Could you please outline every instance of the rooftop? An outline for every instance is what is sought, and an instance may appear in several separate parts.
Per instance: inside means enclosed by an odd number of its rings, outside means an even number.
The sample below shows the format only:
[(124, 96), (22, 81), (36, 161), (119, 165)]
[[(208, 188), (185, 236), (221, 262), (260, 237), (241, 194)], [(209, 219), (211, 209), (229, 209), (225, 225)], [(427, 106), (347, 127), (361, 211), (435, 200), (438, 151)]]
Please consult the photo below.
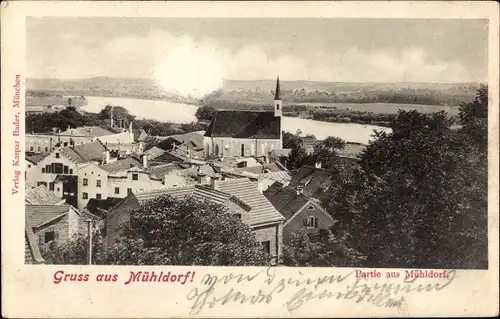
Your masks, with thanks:
[(63, 132), (61, 132), (61, 135), (69, 135), (80, 136), (93, 137), (97, 137), (116, 134), (115, 133), (100, 127), (96, 126), (90, 126), (88, 127), (71, 128)]
[(72, 206), (66, 204), (60, 205), (36, 205), (26, 204), (25, 207), (26, 222), (32, 227), (39, 227), (45, 224), (58, 218), (63, 216), (68, 213)]
[(283, 184), (276, 182), (265, 191), (264, 190), (264, 195), (272, 204), (287, 220), (290, 218), (310, 200), (301, 194), (297, 194), (297, 191), (292, 189), (288, 187), (283, 187)]
[(321, 198), (324, 194), (324, 190), (332, 183), (330, 174), (326, 170), (313, 167), (309, 166), (303, 166), (293, 174), (289, 185), (293, 190), (299, 187), (303, 187), (303, 194), (308, 197)]
[(235, 179), (231, 179), (215, 182), (216, 189), (236, 197), (242, 201), (247, 205), (251, 207), (251, 209), (248, 220), (249, 224), (253, 226), (264, 223), (280, 221), (284, 219), (282, 215), (278, 212), (262, 193), (258, 189), (257, 184), (253, 183), (247, 178), (239, 178)]
[(29, 204), (50, 205), (54, 205), (64, 203), (64, 200), (56, 195), (55, 193), (51, 191), (44, 185), (39, 186), (31, 189), (27, 189), (25, 195), (25, 202)]
[(117, 173), (128, 169), (135, 166), (140, 166), (141, 164), (138, 160), (133, 157), (129, 157), (122, 159), (109, 163), (101, 165), (100, 168), (101, 168), (111, 174)]
[(214, 117), (209, 126), (204, 136), (211, 137), (253, 138), (266, 139), (280, 139), (281, 133), (281, 124), (280, 117), (275, 117), (274, 111), (250, 111), (228, 110), (219, 110)]
[(60, 150), (64, 155), (68, 157), (72, 160), (77, 163), (81, 163), (93, 161), (98, 161), (103, 160), (104, 154), (106, 150), (105, 146), (99, 141), (94, 141), (96, 142), (87, 143), (79, 145), (72, 147), (65, 147)]
[(27, 160), (35, 164), (39, 163), (41, 161), (50, 154), (48, 153), (35, 153), (37, 154), (26, 155), (26, 160)]

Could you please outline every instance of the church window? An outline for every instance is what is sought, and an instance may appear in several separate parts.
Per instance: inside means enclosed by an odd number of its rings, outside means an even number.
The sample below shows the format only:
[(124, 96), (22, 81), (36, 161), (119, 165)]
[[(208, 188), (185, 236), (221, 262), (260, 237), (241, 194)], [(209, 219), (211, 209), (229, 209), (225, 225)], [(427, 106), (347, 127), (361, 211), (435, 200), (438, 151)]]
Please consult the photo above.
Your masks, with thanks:
[(219, 155), (220, 154), (219, 145), (215, 145), (215, 155)]
[(278, 111), (280, 109), (280, 105), (278, 104), (276, 106)]
[(241, 144), (241, 156), (245, 156), (245, 148), (244, 144)]

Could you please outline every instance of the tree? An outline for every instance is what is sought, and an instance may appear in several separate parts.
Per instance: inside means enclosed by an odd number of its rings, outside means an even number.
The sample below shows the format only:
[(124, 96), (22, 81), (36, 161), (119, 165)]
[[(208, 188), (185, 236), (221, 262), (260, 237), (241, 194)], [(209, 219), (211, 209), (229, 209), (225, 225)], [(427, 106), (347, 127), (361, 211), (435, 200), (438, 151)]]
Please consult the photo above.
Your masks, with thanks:
[(346, 182), (346, 191), (339, 196), (333, 193), (327, 206), (333, 217), (344, 222), (352, 236), (352, 245), (367, 257), (367, 265), (373, 267), (477, 268), (487, 268), (487, 163), (484, 156), (463, 130), (449, 130), (449, 122), (443, 112), (427, 115), (412, 111), (408, 112), (401, 111), (397, 114), (392, 133), (378, 132), (361, 157), (361, 173)]
[[(43, 258), (46, 264), (61, 264), (65, 265), (72, 264), (83, 265), (88, 264), (88, 237), (79, 235), (72, 238), (65, 244), (58, 244), (55, 242), (51, 242), (48, 246), (42, 247), (41, 252)], [(103, 237), (96, 233), (92, 239), (92, 264), (105, 264), (106, 262), (103, 240)]]
[(284, 246), (283, 253), (283, 261), (286, 266), (305, 266), (309, 267), (313, 266), (317, 267), (326, 266), (351, 267), (358, 267), (362, 265), (366, 257), (351, 247), (349, 246), (350, 234), (344, 231), (339, 231), (338, 224), (328, 229), (311, 230), (303, 229), (296, 233), (292, 234), (289, 243)]
[(199, 120), (197, 121), (206, 120), (211, 121), (217, 112), (217, 111), (215, 108), (208, 106), (205, 105), (198, 108), (195, 114), (195, 117)]
[(303, 146), (303, 141), (300, 135), (301, 134), (300, 130), (297, 130), (297, 134), (293, 134), (288, 132), (283, 132), (283, 147), (292, 149), (287, 160), (287, 168), (292, 170), (297, 169), (306, 164), (310, 164), (310, 157), (307, 153)]
[(482, 148), (486, 149), (488, 144), (488, 86), (481, 85), (474, 100), (469, 103), (460, 103), (459, 110), (459, 117), (464, 130), (467, 135)]
[(111, 116), (111, 109), (113, 109), (113, 119), (116, 120), (124, 120), (127, 122), (133, 121), (135, 118), (135, 116), (131, 115), (128, 110), (121, 106), (116, 106), (106, 105), (98, 114), (98, 118), (102, 121), (109, 121)]
[(260, 246), (249, 227), (241, 222), (240, 218), (226, 211), (224, 207), (207, 201), (202, 202), (192, 198), (188, 198), (181, 200), (168, 196), (162, 196), (143, 203), (139, 208), (131, 212), (131, 218), (129, 226), (123, 229), (123, 237), (111, 249), (108, 254), (108, 262), (112, 264), (139, 265), (202, 265), (233, 266), (262, 265), (266, 264), (266, 257)]
[(338, 155), (337, 150), (345, 148), (345, 143), (342, 139), (335, 137), (330, 136), (323, 140), (316, 143), (314, 147), (314, 153), (312, 154), (312, 158), (314, 162), (321, 163), (322, 167), (331, 170), (336, 170), (340, 163)]

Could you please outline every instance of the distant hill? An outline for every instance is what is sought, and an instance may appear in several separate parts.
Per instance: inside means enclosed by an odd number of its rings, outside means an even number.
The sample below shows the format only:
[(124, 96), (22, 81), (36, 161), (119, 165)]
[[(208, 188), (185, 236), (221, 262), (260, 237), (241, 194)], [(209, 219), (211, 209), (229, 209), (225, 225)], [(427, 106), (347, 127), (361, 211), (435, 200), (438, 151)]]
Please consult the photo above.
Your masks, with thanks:
[[(337, 103), (402, 103), (436, 105), (456, 105), (462, 101), (469, 101), (473, 99), (480, 83), (356, 83), (309, 81), (280, 81), (283, 98), (286, 102)], [(257, 103), (270, 101), (275, 85), (275, 80), (239, 81), (235, 80), (226, 81), (222, 88), (205, 97), (203, 101), (166, 92), (156, 86), (152, 80), (137, 78), (123, 78), (98, 77), (85, 79), (27, 79), (27, 90), (38, 92), (49, 92), (53, 94), (80, 96), (103, 96), (132, 97), (150, 99), (163, 99), (180, 102), (199, 104), (205, 101), (224, 101)]]

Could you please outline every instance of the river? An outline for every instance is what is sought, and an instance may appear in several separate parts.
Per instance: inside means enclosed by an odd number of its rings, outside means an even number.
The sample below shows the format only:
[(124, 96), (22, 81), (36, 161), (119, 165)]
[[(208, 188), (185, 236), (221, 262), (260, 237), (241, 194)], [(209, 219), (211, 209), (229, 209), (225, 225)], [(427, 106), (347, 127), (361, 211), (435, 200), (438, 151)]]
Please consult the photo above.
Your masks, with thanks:
[[(130, 113), (138, 118), (151, 119), (161, 121), (166, 121), (176, 123), (188, 123), (196, 121), (195, 113), (198, 106), (160, 100), (152, 100), (129, 98), (105, 97), (87, 96), (87, 105), (82, 107), (82, 110), (90, 112), (98, 112), (107, 105), (121, 106), (127, 109)], [(303, 135), (310, 134), (314, 135), (319, 139), (323, 139), (329, 136), (333, 136), (338, 137), (348, 142), (354, 142), (366, 144), (372, 138), (373, 130), (388, 131), (391, 129), (378, 126), (353, 123), (335, 123), (318, 121), (293, 117), (283, 117), (283, 130), (294, 133), (299, 129)]]

